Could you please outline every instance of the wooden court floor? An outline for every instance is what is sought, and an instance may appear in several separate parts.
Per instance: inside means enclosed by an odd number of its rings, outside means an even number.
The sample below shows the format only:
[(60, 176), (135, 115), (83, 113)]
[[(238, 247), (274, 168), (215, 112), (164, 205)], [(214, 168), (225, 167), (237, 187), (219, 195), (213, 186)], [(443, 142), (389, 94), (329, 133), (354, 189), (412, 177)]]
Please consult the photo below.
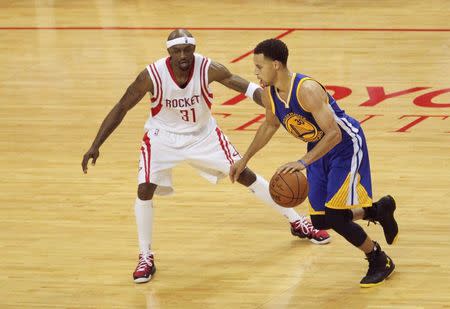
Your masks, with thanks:
[[(226, 1), (219, 3), (200, 1), (0, 1), (0, 308), (385, 308), (450, 308), (450, 204), (450, 8), (450, 1), (246, 1)], [(249, 53), (258, 42), (269, 37), (281, 37), (290, 48), (289, 68), (310, 75), (323, 82), (348, 113), (362, 122), (368, 140), (375, 199), (389, 193), (397, 199), (400, 236), (394, 247), (386, 245), (380, 225), (363, 227), (396, 262), (396, 271), (384, 285), (370, 289), (361, 289), (358, 283), (367, 270), (367, 263), (359, 252), (334, 233), (332, 244), (320, 246), (291, 237), (287, 221), (260, 203), (244, 188), (225, 180), (217, 186), (206, 183), (190, 166), (182, 165), (174, 170), (175, 196), (155, 199), (155, 221), (153, 243), (158, 271), (150, 283), (136, 286), (130, 277), (137, 260), (138, 248), (133, 206), (135, 197), (137, 164), (144, 123), (149, 113), (148, 97), (137, 105), (103, 146), (97, 165), (84, 175), (79, 164), (104, 117), (138, 73), (149, 63), (166, 55), (164, 41), (174, 27), (188, 27), (197, 39), (197, 51), (225, 65), (233, 72), (254, 81), (252, 58)], [(258, 106), (220, 85), (212, 85), (215, 96), (213, 110), (220, 125), (237, 148), (243, 153), (251, 141), (263, 112)], [(297, 158), (305, 151), (305, 146), (280, 130), (268, 146), (255, 158), (250, 167), (268, 179), (279, 165)], [(306, 203), (297, 210), (307, 213)]]

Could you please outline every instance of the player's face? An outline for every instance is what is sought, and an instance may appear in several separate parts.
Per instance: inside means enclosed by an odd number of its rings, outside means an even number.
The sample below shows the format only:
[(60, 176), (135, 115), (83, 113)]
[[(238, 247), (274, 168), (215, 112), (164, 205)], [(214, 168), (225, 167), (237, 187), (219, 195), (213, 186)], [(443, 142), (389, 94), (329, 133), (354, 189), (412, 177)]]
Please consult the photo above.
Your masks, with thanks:
[(266, 86), (272, 85), (276, 75), (276, 71), (274, 65), (274, 61), (268, 58), (264, 57), (264, 55), (262, 54), (254, 54), (253, 61), (254, 59), (255, 69), (255, 74), (259, 80), (261, 85), (261, 86), (265, 87)]
[(176, 65), (180, 70), (185, 71), (189, 70), (190, 69), (194, 59), (195, 46), (190, 44), (180, 44), (170, 47), (168, 50), (169, 54), (172, 58), (172, 63)]

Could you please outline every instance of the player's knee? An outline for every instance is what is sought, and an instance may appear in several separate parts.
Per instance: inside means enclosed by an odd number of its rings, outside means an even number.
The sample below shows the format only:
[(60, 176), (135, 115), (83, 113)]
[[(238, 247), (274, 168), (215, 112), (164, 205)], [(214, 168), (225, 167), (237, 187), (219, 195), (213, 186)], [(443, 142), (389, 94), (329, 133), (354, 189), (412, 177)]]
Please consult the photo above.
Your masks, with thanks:
[(153, 198), (153, 195), (155, 190), (157, 186), (155, 184), (149, 183), (142, 183), (138, 185), (138, 190), (137, 194), (139, 199), (144, 200), (149, 200)]
[(349, 223), (352, 222), (352, 213), (350, 210), (346, 209), (340, 210), (328, 208), (326, 208), (325, 213), (325, 220), (327, 225), (334, 230), (339, 233), (344, 230)]
[(247, 187), (254, 183), (256, 181), (257, 177), (255, 173), (247, 167), (244, 170), (240, 175), (237, 181), (241, 184)]
[(345, 210), (339, 210), (326, 208), (325, 214), (326, 220), (333, 230), (345, 238), (350, 243), (357, 247), (361, 246), (367, 237), (367, 235), (361, 227), (357, 224), (353, 222), (353, 216), (351, 211), (347, 209)]
[(326, 219), (324, 215), (311, 215), (310, 218), (311, 218), (311, 222), (313, 225), (315, 229), (324, 230), (330, 229), (330, 227), (327, 223)]

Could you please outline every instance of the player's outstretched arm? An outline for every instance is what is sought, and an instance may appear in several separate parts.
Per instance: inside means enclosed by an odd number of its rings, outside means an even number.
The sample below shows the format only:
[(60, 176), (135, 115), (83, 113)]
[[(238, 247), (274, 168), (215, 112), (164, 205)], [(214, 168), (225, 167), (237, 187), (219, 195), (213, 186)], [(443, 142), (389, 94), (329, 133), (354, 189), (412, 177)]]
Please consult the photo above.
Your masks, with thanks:
[(103, 121), (95, 138), (89, 150), (84, 154), (82, 162), (82, 168), (84, 173), (87, 173), (87, 166), (90, 159), (92, 159), (93, 166), (99, 156), (99, 148), (103, 143), (122, 121), (128, 111), (138, 103), (148, 91), (153, 92), (153, 84), (146, 69), (139, 74), (135, 80), (127, 89), (125, 93), (119, 101), (108, 114)]
[(233, 74), (223, 65), (219, 63), (212, 61), (208, 71), (209, 81), (210, 82), (216, 81), (229, 88), (246, 95), (251, 98), (254, 102), (263, 107), (264, 107), (262, 100), (262, 88), (256, 84), (248, 81), (237, 75)]
[(268, 97), (266, 92), (263, 92), (262, 99), (266, 109), (266, 116), (264, 122), (260, 126), (257, 131), (253, 140), (247, 150), (242, 159), (238, 161), (233, 165), (231, 166), (229, 175), (232, 182), (237, 180), (251, 158), (268, 143), (278, 129), (280, 125), (279, 121), (273, 113), (270, 105)]

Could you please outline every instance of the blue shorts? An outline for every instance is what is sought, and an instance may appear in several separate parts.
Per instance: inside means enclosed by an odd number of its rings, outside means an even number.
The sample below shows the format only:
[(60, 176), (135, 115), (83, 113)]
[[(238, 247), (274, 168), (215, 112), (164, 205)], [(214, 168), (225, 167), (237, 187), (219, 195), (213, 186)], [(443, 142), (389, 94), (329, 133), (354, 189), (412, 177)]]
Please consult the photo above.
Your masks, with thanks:
[(370, 168), (367, 146), (365, 137), (361, 127), (357, 125), (358, 132), (351, 137), (347, 136), (327, 154), (307, 167), (307, 176), (309, 184), (309, 192), (308, 196), (310, 204), (310, 214), (315, 215), (325, 214), (325, 207), (336, 209), (346, 209), (366, 207), (372, 206), (372, 192)]

